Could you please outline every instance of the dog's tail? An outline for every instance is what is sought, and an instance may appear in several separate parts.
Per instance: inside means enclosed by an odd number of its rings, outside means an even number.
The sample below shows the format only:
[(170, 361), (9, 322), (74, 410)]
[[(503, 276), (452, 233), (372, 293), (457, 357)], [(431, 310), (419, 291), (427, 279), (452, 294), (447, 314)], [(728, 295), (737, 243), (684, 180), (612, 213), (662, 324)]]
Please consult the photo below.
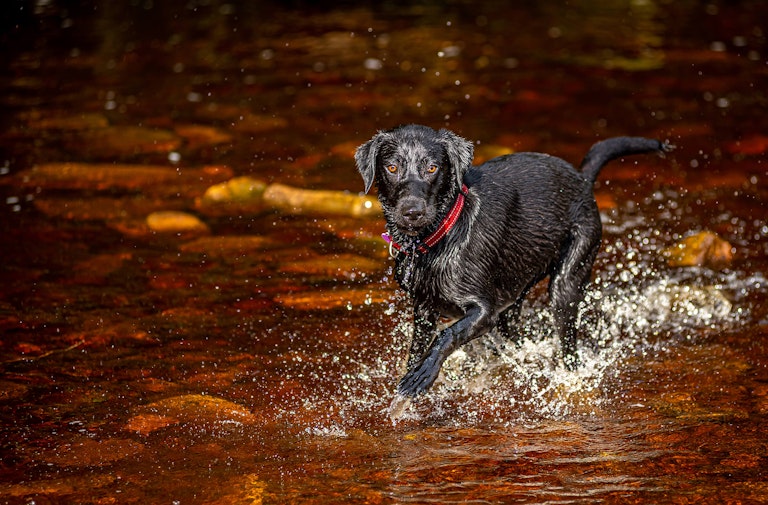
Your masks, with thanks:
[(594, 183), (600, 171), (605, 164), (611, 160), (627, 155), (657, 152), (662, 155), (674, 149), (673, 145), (653, 139), (638, 137), (614, 137), (596, 143), (591, 147), (581, 164), (581, 170), (583, 174), (590, 182)]

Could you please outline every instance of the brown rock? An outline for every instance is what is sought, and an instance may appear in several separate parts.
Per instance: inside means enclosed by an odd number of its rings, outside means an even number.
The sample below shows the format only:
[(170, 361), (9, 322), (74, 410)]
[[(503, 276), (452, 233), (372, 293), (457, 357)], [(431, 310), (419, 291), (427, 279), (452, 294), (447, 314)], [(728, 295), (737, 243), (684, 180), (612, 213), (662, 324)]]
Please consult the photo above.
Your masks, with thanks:
[(145, 448), (142, 444), (131, 440), (123, 439), (110, 439), (99, 441), (83, 437), (79, 437), (73, 441), (63, 444), (53, 451), (43, 454), (42, 458), (45, 462), (67, 467), (93, 466), (100, 467), (143, 452)]
[(73, 131), (104, 128), (109, 125), (107, 118), (101, 114), (97, 113), (83, 113), (74, 115), (52, 115), (30, 114), (27, 127), (34, 130), (58, 130)]
[(211, 258), (223, 259), (234, 258), (240, 258), (245, 255), (259, 253), (266, 249), (275, 248), (281, 245), (272, 239), (259, 236), (211, 236), (209, 237), (201, 237), (190, 242), (181, 245), (180, 248), (183, 252), (204, 254)]
[(232, 141), (232, 136), (225, 132), (214, 127), (202, 125), (191, 124), (189, 125), (180, 125), (175, 127), (174, 130), (179, 136), (184, 138), (191, 147), (196, 147), (217, 145), (230, 142)]
[(136, 189), (146, 186), (162, 184), (174, 180), (178, 175), (174, 168), (155, 165), (100, 164), (78, 163), (47, 163), (38, 165), (27, 171), (20, 174), (23, 184), (48, 188), (83, 189), (93, 189), (100, 190), (116, 188), (123, 189)]
[(379, 260), (352, 254), (335, 254), (295, 261), (281, 265), (279, 269), (281, 273), (308, 275), (339, 279), (353, 279), (361, 275), (382, 270), (386, 267), (386, 263)]
[(70, 150), (96, 157), (119, 157), (153, 153), (165, 153), (178, 149), (182, 141), (175, 133), (164, 130), (133, 126), (113, 126), (105, 128), (86, 130), (79, 133), (64, 143)]
[(224, 399), (211, 396), (194, 394), (166, 398), (142, 407), (126, 424), (125, 429), (146, 435), (158, 429), (177, 424), (211, 427), (248, 425), (256, 423), (258, 419), (252, 412), (242, 406)]
[(703, 266), (718, 267), (728, 265), (733, 259), (733, 248), (730, 243), (722, 239), (712, 232), (704, 231), (685, 238), (670, 248), (665, 249), (662, 253), (666, 258), (669, 265), (674, 267), (697, 266)]

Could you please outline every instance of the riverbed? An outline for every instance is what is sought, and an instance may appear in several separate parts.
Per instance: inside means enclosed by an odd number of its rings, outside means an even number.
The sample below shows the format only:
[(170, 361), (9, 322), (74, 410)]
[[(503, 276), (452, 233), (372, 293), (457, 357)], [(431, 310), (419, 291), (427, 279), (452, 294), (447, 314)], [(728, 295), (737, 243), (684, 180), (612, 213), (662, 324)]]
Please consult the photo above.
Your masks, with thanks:
[[(510, 6), (503, 2), (344, 3), (187, 1), (65, 2), (39, 0), (4, 5), (0, 87), (0, 503), (83, 503), (254, 504), (265, 503), (757, 503), (768, 501), (768, 218), (768, 54), (766, 10), (761, 2), (599, 1), (571, 7), (549, 1)], [(375, 195), (365, 195), (352, 154), (377, 131), (409, 122), (450, 129), (475, 143), (475, 163), (511, 152), (538, 151), (562, 157), (577, 166), (592, 143), (614, 135), (640, 135), (668, 141), (677, 147), (664, 157), (639, 156), (613, 161), (594, 187), (603, 223), (603, 242), (579, 318), (581, 368), (568, 372), (559, 361), (544, 285), (535, 287), (523, 309), (521, 337), (513, 344), (492, 333), (451, 355), (434, 387), (394, 421), (387, 411), (404, 368), (410, 333), (409, 298), (396, 286)], [(711, 238), (718, 245), (673, 261), (674, 252)]]

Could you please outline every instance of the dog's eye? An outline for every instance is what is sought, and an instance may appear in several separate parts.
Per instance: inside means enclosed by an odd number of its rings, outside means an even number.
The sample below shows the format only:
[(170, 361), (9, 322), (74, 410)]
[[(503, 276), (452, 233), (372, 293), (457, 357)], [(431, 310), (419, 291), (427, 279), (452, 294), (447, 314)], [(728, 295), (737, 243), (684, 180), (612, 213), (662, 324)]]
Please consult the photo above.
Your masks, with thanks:
[(396, 165), (392, 164), (391, 165), (387, 165), (386, 168), (390, 173), (395, 173), (398, 171), (398, 167)]
[(438, 166), (434, 165), (430, 165), (427, 169), (427, 172), (430, 173), (434, 173), (438, 170)]

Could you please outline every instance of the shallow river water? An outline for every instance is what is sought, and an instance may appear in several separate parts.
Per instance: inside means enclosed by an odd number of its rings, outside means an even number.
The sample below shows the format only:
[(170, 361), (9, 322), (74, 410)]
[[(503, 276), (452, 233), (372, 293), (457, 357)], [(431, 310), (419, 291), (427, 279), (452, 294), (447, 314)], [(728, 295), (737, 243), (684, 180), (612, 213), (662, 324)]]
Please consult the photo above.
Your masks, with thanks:
[[(11, 0), (2, 5), (0, 108), (0, 504), (506, 503), (768, 503), (768, 95), (768, 15), (763, 2), (598, 1), (569, 6), (560, 2), (346, 2), (104, 1)], [(408, 298), (395, 284), (375, 200), (364, 198), (352, 154), (378, 130), (412, 122), (451, 129), (476, 143), (476, 162), (511, 151), (545, 151), (577, 164), (594, 141), (613, 135), (642, 135), (668, 140), (678, 148), (664, 158), (642, 156), (613, 161), (595, 186), (605, 235), (580, 317), (582, 367), (571, 373), (558, 364), (558, 346), (551, 334), (545, 285), (532, 290), (518, 346), (490, 334), (449, 357), (436, 384), (395, 422), (388, 415), (410, 336)]]

